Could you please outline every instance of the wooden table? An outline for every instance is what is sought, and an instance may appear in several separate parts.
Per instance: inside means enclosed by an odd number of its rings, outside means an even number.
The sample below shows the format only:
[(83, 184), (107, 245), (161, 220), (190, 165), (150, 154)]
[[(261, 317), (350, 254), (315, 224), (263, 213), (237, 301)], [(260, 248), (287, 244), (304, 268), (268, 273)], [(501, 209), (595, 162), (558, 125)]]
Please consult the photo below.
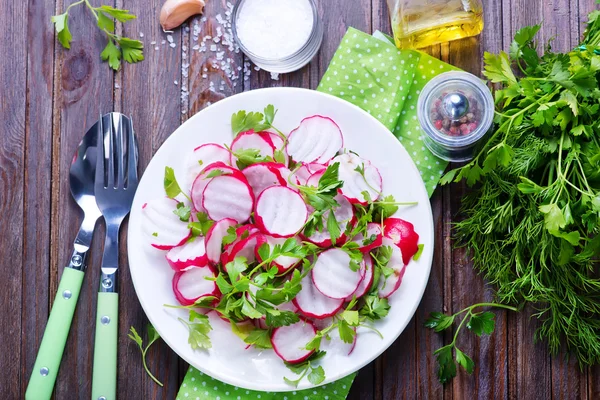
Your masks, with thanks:
[[(227, 81), (220, 70), (211, 69), (208, 54), (189, 51), (194, 44), (191, 32), (179, 29), (173, 33), (176, 49), (161, 45), (157, 52), (149, 42), (166, 39), (156, 19), (163, 0), (116, 0), (116, 6), (132, 10), (139, 18), (126, 26), (125, 33), (134, 36), (143, 31), (147, 60), (114, 73), (97, 57), (105, 42), (92, 26), (94, 22), (81, 6), (70, 19), (74, 40), (70, 52), (58, 46), (49, 17), (68, 6), (69, 1), (28, 1), (3, 1), (0, 7), (2, 55), (0, 62), (0, 114), (3, 122), (0, 146), (0, 257), (4, 278), (0, 290), (0, 398), (9, 400), (23, 397), (63, 267), (67, 262), (81, 216), (68, 191), (68, 166), (81, 136), (103, 112), (118, 110), (132, 115), (140, 145), (140, 164), (143, 169), (159, 146), (181, 123), (204, 107), (232, 94), (261, 87), (292, 86), (315, 88), (348, 25), (369, 32), (377, 29), (390, 33), (388, 10), (384, 0), (318, 0), (326, 29), (321, 51), (308, 67), (274, 81), (267, 72), (252, 71), (250, 80)], [(533, 335), (538, 323), (530, 318), (531, 309), (519, 314), (498, 312), (496, 334), (479, 339), (469, 334), (460, 338), (460, 348), (475, 358), (476, 368), (472, 377), (461, 372), (453, 382), (443, 387), (436, 379), (436, 364), (431, 352), (449, 341), (449, 335), (434, 334), (422, 326), (429, 312), (439, 310), (453, 312), (479, 301), (492, 299), (492, 291), (472, 269), (466, 254), (453, 249), (449, 224), (456, 214), (464, 188), (453, 186), (438, 189), (432, 199), (436, 230), (436, 249), (429, 285), (415, 316), (396, 343), (381, 357), (361, 371), (352, 387), (351, 399), (526, 398), (600, 398), (600, 367), (580, 370), (574, 360), (566, 361), (563, 355), (551, 358), (543, 344), (534, 344)], [(562, 52), (577, 45), (587, 13), (594, 8), (594, 0), (484, 0), (486, 25), (482, 36), (427, 49), (432, 54), (467, 71), (480, 74), (483, 51), (507, 50), (516, 29), (545, 20), (539, 37), (543, 42), (555, 36), (553, 47)], [(125, 335), (131, 325), (143, 330), (147, 321), (136, 297), (126, 265), (126, 248), (123, 242), (120, 308), (119, 363), (119, 393), (121, 399), (173, 399), (188, 367), (161, 341), (148, 352), (149, 367), (165, 384), (163, 389), (152, 382), (143, 370), (139, 350)], [(91, 389), (93, 334), (103, 227), (99, 225), (87, 273), (56, 386), (56, 399), (88, 399)], [(226, 0), (208, 0), (200, 35), (214, 35), (216, 14), (224, 13)], [(182, 84), (189, 89), (189, 102), (180, 102)], [(238, 65), (244, 65), (241, 54), (226, 54)], [(180, 67), (190, 63), (187, 79)], [(207, 78), (202, 78), (204, 66), (209, 69)], [(225, 90), (219, 91), (220, 81), (225, 80)], [(209, 82), (215, 82), (215, 91), (209, 91)], [(183, 45), (187, 45), (187, 58), (183, 58)]]

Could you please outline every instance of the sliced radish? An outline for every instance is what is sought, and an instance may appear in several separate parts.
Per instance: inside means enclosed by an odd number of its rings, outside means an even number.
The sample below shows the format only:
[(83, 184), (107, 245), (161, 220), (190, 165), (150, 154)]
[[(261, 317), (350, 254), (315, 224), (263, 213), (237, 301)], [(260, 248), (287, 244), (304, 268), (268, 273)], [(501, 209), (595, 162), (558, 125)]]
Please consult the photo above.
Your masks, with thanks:
[(353, 271), (350, 267), (350, 256), (343, 250), (337, 248), (333, 248), (323, 252), (317, 256), (317, 260), (312, 270), (312, 278), (316, 288), (323, 294), (328, 297), (335, 299), (344, 299), (353, 294), (358, 287), (363, 277), (360, 270)]
[(262, 233), (257, 232), (249, 235), (248, 237), (237, 242), (232, 248), (228, 256), (228, 262), (233, 260), (237, 257), (245, 257), (248, 263), (249, 264), (254, 263), (256, 259), (256, 248), (265, 241), (264, 236)]
[(306, 350), (305, 347), (316, 335), (316, 329), (310, 321), (300, 321), (294, 324), (277, 328), (273, 332), (271, 338), (271, 342), (274, 350), (280, 358), (289, 363), (299, 363), (305, 360), (313, 354), (314, 350)]
[(211, 181), (215, 174), (230, 175), (245, 178), (243, 174), (238, 170), (222, 162), (215, 162), (205, 167), (205, 168), (196, 178), (193, 183), (191, 191), (191, 197), (194, 208), (198, 211), (205, 211), (202, 205), (202, 200), (203, 192), (207, 184)]
[(326, 165), (321, 164), (317, 163), (303, 163), (302, 166), (295, 171), (294, 174), (299, 184), (305, 185), (310, 176), (317, 172), (324, 171), (326, 170)]
[(325, 164), (334, 157), (337, 152), (343, 147), (343, 136), (339, 127), (332, 119), (318, 115), (316, 115), (302, 120), (299, 126), (291, 132), (288, 138), (287, 152), (295, 162), (313, 163), (314, 162)]
[(323, 295), (315, 286), (309, 273), (302, 279), (301, 284), (302, 287), (300, 291), (292, 301), (293, 303), (304, 316), (317, 319), (324, 319), (333, 316), (340, 310), (344, 303), (344, 299), (333, 299)]
[[(290, 176), (292, 173), (284, 164), (278, 163), (271, 163), (272, 168), (277, 169), (277, 170), (285, 183), (286, 184), (282, 184), (282, 186), (289, 186), (290, 184)], [(298, 184), (297, 180), (292, 180), (291, 182)]]
[(413, 256), (418, 252), (418, 246), (419, 236), (416, 232), (413, 224), (404, 220), (397, 218), (389, 218), (384, 221), (384, 236), (391, 239), (401, 250), (403, 258), (404, 264), (408, 264)]
[(286, 149), (285, 143), (281, 136), (277, 133), (268, 131), (270, 132), (266, 132), (270, 135), (270, 139), (275, 149), (276, 150), (280, 150), (283, 154), (285, 161), (283, 164), (287, 167), (289, 164), (289, 156)]
[(372, 286), (374, 275), (374, 271), (372, 259), (369, 254), (365, 254), (364, 257), (363, 263), (361, 263), (361, 273), (363, 274), (363, 278), (355, 291), (344, 300), (351, 301), (353, 297), (359, 298), (366, 294)]
[(283, 177), (277, 165), (280, 165), (285, 168), (283, 165), (270, 162), (265, 163), (259, 163), (248, 166), (242, 171), (252, 189), (255, 197), (258, 197), (263, 190), (271, 186), (279, 185), (283, 186), (287, 186), (287, 181), (286, 177)]
[(392, 240), (388, 238), (384, 238), (383, 241), (382, 246), (388, 246), (392, 248), (392, 254), (386, 267), (393, 269), (393, 273), (389, 277), (385, 278), (382, 274), (378, 283), (378, 293), (379, 297), (386, 298), (393, 294), (400, 287), (406, 268), (406, 266), (403, 261), (403, 255), (401, 250), (398, 246), (394, 244)]
[[(338, 194), (334, 199), (338, 202), (339, 206), (335, 207), (333, 210), (335, 217), (341, 232), (340, 236), (336, 242), (336, 245), (340, 246), (344, 244), (348, 239), (346, 232), (349, 224), (354, 225), (356, 221), (353, 208), (350, 202), (343, 196)], [(304, 239), (322, 248), (327, 248), (332, 246), (331, 237), (326, 227), (330, 211), (328, 209), (323, 216), (323, 225), (324, 229), (321, 231), (315, 230), (311, 236), (301, 235)]]
[[(322, 344), (322, 349), (327, 352), (328, 355), (334, 354), (338, 354), (346, 356), (351, 354), (355, 347), (358, 335), (354, 335), (354, 339), (351, 343), (347, 343), (342, 340), (339, 334), (339, 329), (334, 328), (327, 335), (329, 340), (325, 340)], [(356, 326), (351, 328), (356, 332)]]
[(222, 250), (222, 243), (223, 239), (228, 233), (228, 229), (233, 226), (237, 225), (237, 221), (230, 218), (226, 218), (218, 221), (208, 230), (205, 243), (206, 245), (206, 252), (207, 258), (211, 263), (216, 264), (220, 261)]
[[(352, 153), (345, 153), (334, 158), (329, 164), (339, 163), (339, 179), (344, 181), (343, 187), (339, 191), (352, 203), (366, 205), (367, 201), (363, 192), (368, 192), (371, 200), (374, 201), (380, 196), (382, 188), (382, 178), (377, 168), (368, 161)], [(356, 168), (364, 168), (364, 177)]]
[(223, 175), (214, 178), (207, 184), (203, 192), (202, 199), (202, 205), (208, 214), (210, 218), (216, 221), (227, 218), (231, 218), (240, 223), (248, 220), (252, 211), (254, 204), (254, 197), (251, 188), (245, 179), (241, 177), (230, 175)]
[(191, 235), (191, 231), (188, 227), (188, 223), (181, 220), (174, 212), (177, 206), (178, 202), (167, 197), (161, 197), (161, 198), (153, 200), (144, 204), (142, 208), (143, 217), (142, 228), (143, 232), (152, 246), (161, 250), (169, 250), (174, 247), (182, 245), (188, 240)]
[(307, 180), (305, 185), (307, 186), (318, 187), (320, 178), (324, 175), (325, 171), (326, 170), (321, 170), (312, 174)]
[(184, 245), (172, 248), (166, 255), (166, 258), (170, 266), (176, 271), (180, 271), (194, 265), (192, 266), (204, 267), (208, 262), (206, 254), (205, 241), (204, 237), (197, 237), (190, 241), (187, 241)]
[(273, 186), (263, 191), (256, 202), (255, 213), (255, 218), (257, 226), (265, 233), (275, 237), (289, 237), (295, 235), (302, 228), (306, 221), (308, 216), (308, 211), (303, 199), (297, 192), (289, 188), (281, 186)]
[[(233, 141), (231, 145), (231, 149), (233, 153), (243, 150), (253, 149), (258, 150), (261, 157), (273, 157), (274, 153), (274, 147), (270, 140), (266, 140), (262, 135), (251, 130), (249, 131), (240, 133)], [(231, 165), (236, 165), (236, 157), (231, 153)]]
[[(278, 274), (284, 273), (288, 271), (292, 268), (299, 264), (303, 259), (294, 257), (287, 256), (279, 256), (273, 260), (272, 264), (278, 268)], [(281, 245), (288, 239), (284, 238), (276, 238), (272, 236), (267, 235), (263, 235), (267, 244), (272, 248), (277, 245)], [(262, 243), (259, 243), (256, 248), (256, 259), (262, 262), (258, 253), (258, 249)], [(298, 244), (300, 244), (300, 239), (296, 237), (295, 239)]]
[(186, 176), (185, 189), (189, 190), (197, 176), (208, 166), (216, 162), (229, 163), (230, 161), (230, 153), (222, 146), (212, 143), (207, 144), (195, 148), (186, 161)]
[(352, 241), (356, 243), (360, 246), (359, 249), (361, 252), (366, 253), (382, 245), (383, 231), (380, 224), (376, 223), (368, 223), (366, 228), (366, 237), (361, 233), (357, 234)]
[(186, 306), (194, 304), (199, 298), (218, 294), (218, 288), (215, 281), (205, 279), (217, 277), (215, 273), (210, 267), (206, 266), (204, 267), (196, 267), (188, 269), (184, 271), (176, 272), (172, 281), (173, 290), (176, 298), (182, 305)]

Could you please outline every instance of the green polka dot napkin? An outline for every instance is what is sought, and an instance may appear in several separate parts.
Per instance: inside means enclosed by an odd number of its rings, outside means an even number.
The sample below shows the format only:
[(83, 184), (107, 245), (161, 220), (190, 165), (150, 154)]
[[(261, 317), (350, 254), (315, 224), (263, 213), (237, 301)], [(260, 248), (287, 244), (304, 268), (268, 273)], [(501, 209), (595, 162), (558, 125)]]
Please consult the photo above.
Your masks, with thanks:
[[(421, 129), (417, 117), (417, 101), (420, 92), (428, 80), (439, 74), (456, 68), (418, 51), (406, 50), (398, 51), (388, 37), (379, 33), (371, 36), (355, 29), (350, 28), (344, 37), (330, 64), (317, 90), (337, 96), (358, 106), (373, 115), (397, 136), (412, 157), (420, 172), (429, 195), (432, 194), (447, 164), (430, 153), (423, 142)], [(342, 400), (346, 398), (356, 374), (352, 374), (338, 381), (312, 389), (281, 393), (252, 391), (222, 383), (190, 366), (177, 396), (177, 400), (244, 400), (248, 399), (277, 400)]]
[(223, 383), (214, 379), (190, 366), (183, 383), (177, 396), (177, 400), (245, 400), (249, 399), (272, 400), (345, 400), (355, 376), (354, 374), (332, 383), (312, 389), (293, 391), (283, 393), (269, 392), (261, 392), (243, 389)]
[(458, 69), (450, 65), (419, 51), (407, 50), (398, 50), (388, 38), (379, 32), (371, 36), (355, 29), (350, 28), (344, 37), (329, 66), (317, 90), (337, 96), (358, 106), (373, 115), (397, 136), (411, 156), (420, 172), (430, 197), (448, 163), (436, 157), (426, 148), (423, 141), (421, 128), (417, 116), (417, 101), (421, 90), (430, 79), (441, 73)]

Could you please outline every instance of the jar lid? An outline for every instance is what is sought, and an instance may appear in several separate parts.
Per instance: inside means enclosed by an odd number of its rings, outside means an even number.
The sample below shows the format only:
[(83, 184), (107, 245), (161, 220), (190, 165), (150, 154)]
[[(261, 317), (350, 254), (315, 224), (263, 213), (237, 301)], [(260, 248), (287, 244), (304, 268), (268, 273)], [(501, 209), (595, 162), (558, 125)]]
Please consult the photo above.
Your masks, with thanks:
[(418, 116), (422, 129), (429, 138), (441, 146), (448, 148), (462, 148), (472, 146), (486, 134), (492, 124), (494, 112), (494, 101), (489, 89), (479, 78), (472, 74), (460, 71), (453, 71), (440, 74), (429, 81), (422, 90), (418, 102)]

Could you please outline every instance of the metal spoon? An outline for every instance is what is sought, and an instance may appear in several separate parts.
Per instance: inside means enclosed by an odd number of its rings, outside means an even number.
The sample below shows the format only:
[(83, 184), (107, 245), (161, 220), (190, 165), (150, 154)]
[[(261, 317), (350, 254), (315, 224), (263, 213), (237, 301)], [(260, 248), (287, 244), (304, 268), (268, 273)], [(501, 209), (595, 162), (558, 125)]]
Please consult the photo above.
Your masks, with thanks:
[[(71, 195), (84, 213), (84, 217), (74, 243), (74, 249), (68, 265), (63, 272), (34, 366), (25, 396), (26, 400), (35, 400), (50, 399), (62, 357), (81, 287), (86, 267), (86, 259), (91, 243), (96, 223), (101, 214), (95, 201), (94, 190), (97, 151), (96, 147), (98, 131), (102, 125), (100, 120), (88, 130), (80, 144), (71, 164), (69, 175)], [(103, 119), (110, 118), (108, 113)]]

